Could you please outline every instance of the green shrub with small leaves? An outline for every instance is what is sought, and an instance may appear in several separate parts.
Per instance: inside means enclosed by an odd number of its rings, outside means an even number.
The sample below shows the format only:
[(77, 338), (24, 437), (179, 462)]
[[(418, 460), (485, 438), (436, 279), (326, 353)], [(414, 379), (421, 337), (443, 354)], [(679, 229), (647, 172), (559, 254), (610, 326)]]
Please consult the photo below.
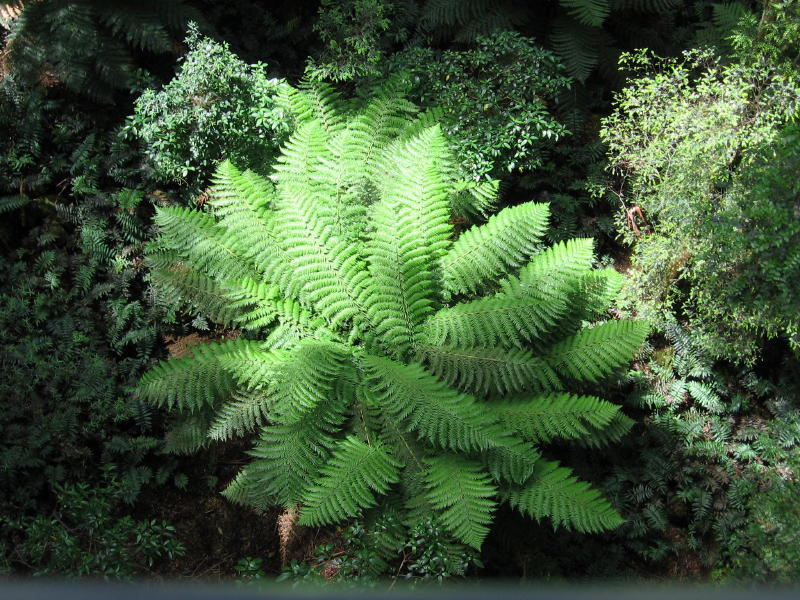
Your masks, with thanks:
[(387, 48), (393, 42), (398, 42), (407, 38), (409, 33), (404, 25), (408, 15), (401, 3), (384, 0), (321, 0), (319, 7), (318, 18), (313, 28), (322, 41), (323, 49), (318, 55), (308, 59), (307, 74), (311, 79), (343, 81), (379, 76)]
[(223, 159), (229, 159), (248, 168), (260, 169), (271, 163), (286, 133), (284, 113), (274, 100), (283, 83), (267, 76), (265, 64), (248, 65), (232, 54), (227, 44), (203, 38), (193, 26), (186, 40), (189, 50), (182, 60), (176, 76), (160, 90), (148, 89), (137, 99), (134, 113), (127, 122), (122, 135), (139, 139), (157, 175), (167, 180), (175, 180), (194, 187), (205, 185), (216, 164)]
[(392, 58), (390, 69), (408, 71), (413, 81), (412, 93), (425, 107), (436, 107), (442, 128), (450, 139), (455, 153), (467, 176), (474, 178), (503, 175), (510, 172), (533, 170), (542, 165), (545, 152), (568, 131), (553, 114), (556, 97), (569, 87), (570, 82), (553, 54), (514, 32), (498, 32), (485, 36), (479, 36), (473, 49), (437, 52), (429, 48), (412, 48)]
[(783, 337), (800, 349), (800, 297), (796, 283), (800, 275), (800, 228), (797, 217), (797, 163), (798, 133), (790, 124), (800, 110), (800, 77), (789, 78), (782, 68), (757, 57), (725, 66), (707, 52), (691, 52), (679, 61), (659, 63), (644, 53), (628, 56), (627, 64), (641, 72), (618, 97), (616, 113), (605, 119), (601, 136), (608, 145), (612, 168), (626, 181), (620, 196), (630, 216), (634, 207), (641, 209), (648, 224), (639, 235), (621, 218), (621, 231), (635, 247), (630, 292), (640, 311), (656, 321), (665, 309), (673, 314), (681, 313), (689, 326), (705, 339), (704, 345), (714, 355), (752, 364), (765, 337)]
[(378, 521), (365, 524), (355, 524), (338, 533), (334, 541), (316, 547), (310, 560), (303, 561), (293, 560), (285, 568), (277, 581), (290, 581), (296, 584), (335, 584), (375, 586), (382, 582), (394, 585), (400, 582), (412, 586), (418, 583), (440, 583), (465, 576), (470, 567), (482, 567), (475, 550), (454, 543), (446, 528), (431, 515), (422, 519), (407, 530), (397, 514), (389, 512), (380, 517)]
[(184, 554), (184, 547), (174, 538), (174, 528), (166, 523), (153, 520), (138, 521), (129, 515), (121, 516), (114, 510), (124, 491), (108, 472), (109, 479), (103, 487), (93, 487), (85, 483), (54, 486), (56, 499), (54, 513), (26, 518), (0, 516), (0, 525), (6, 541), (5, 560), (8, 565), (26, 570), (29, 575), (74, 578), (89, 577), (110, 580), (129, 580), (138, 575), (146, 574), (157, 561), (170, 559)]
[(800, 580), (800, 548), (796, 542), (800, 533), (800, 505), (797, 501), (800, 488), (797, 477), (797, 453), (795, 453), (790, 468), (785, 469), (783, 473), (769, 472), (760, 478), (759, 487), (748, 503), (748, 520), (732, 532), (725, 551), (726, 566), (715, 571), (714, 575), (718, 580), (765, 584), (797, 584)]

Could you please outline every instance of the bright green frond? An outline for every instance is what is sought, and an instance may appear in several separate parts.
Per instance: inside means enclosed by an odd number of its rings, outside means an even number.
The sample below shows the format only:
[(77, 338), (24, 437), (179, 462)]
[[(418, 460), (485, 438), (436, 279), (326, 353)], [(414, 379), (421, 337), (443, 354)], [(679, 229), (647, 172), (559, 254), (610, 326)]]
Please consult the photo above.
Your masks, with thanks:
[(458, 304), (440, 310), (428, 318), (421, 330), (423, 334), (422, 340), (427, 344), (469, 347), (502, 346), (508, 348), (520, 348), (554, 326), (566, 309), (564, 293), (557, 297), (545, 285), (541, 288), (530, 286), (521, 287), (511, 290), (509, 285), (509, 292)]
[(234, 399), (220, 408), (214, 421), (208, 431), (208, 437), (215, 440), (228, 440), (232, 438), (241, 436), (266, 424), (270, 410), (275, 398), (266, 390), (254, 391), (234, 394)]
[(641, 346), (650, 330), (646, 323), (638, 321), (610, 321), (605, 323), (583, 329), (551, 347), (546, 358), (549, 363), (557, 372), (574, 379), (596, 381), (609, 374), (615, 369), (629, 363)]
[(210, 195), (209, 204), (213, 207), (215, 215), (222, 219), (232, 213), (238, 212), (244, 208), (255, 211), (269, 208), (275, 196), (274, 186), (270, 180), (250, 170), (241, 171), (227, 159), (217, 167), (212, 180), (212, 191)]
[[(267, 179), (251, 171), (240, 172), (230, 161), (225, 161), (218, 168), (215, 174), (209, 203), (221, 226), (236, 233), (242, 253), (254, 266), (257, 272), (268, 281), (278, 285), (285, 294), (289, 292), (292, 273), (287, 267), (288, 263), (275, 230), (276, 224), (274, 214), (267, 208), (274, 202), (275, 194), (274, 185)], [(233, 278), (230, 273), (224, 278)]]
[(477, 181), (458, 181), (453, 184), (450, 199), (452, 214), (463, 217), (485, 216), (497, 200), (499, 189), (499, 180), (492, 179)]
[(498, 490), (479, 462), (453, 455), (443, 455), (426, 459), (425, 481), (427, 490), (426, 496), (431, 505), (438, 511), (443, 524), (460, 541), (477, 549), (480, 548), (489, 530), (488, 526), (492, 521), (492, 516), (497, 504), (494, 499)]
[(346, 404), (333, 396), (326, 402), (321, 402), (313, 409), (303, 414), (300, 419), (285, 425), (271, 425), (262, 429), (260, 440), (250, 454), (256, 459), (248, 465), (249, 477), (271, 497), (274, 503), (289, 507), (303, 501), (305, 493), (324, 464), (335, 441), (333, 435), (344, 421)]
[(281, 187), (301, 193), (313, 193), (315, 186), (313, 180), (313, 175), (321, 157), (327, 155), (326, 144), (329, 139), (329, 135), (319, 121), (315, 120), (300, 125), (285, 144), (274, 168), (275, 173), (271, 176), (278, 186), (279, 194)]
[(312, 336), (324, 328), (324, 323), (321, 319), (317, 318), (305, 307), (299, 302), (281, 295), (279, 286), (256, 281), (251, 279), (247, 279), (239, 281), (226, 281), (222, 284), (224, 293), (228, 300), (228, 308), (240, 312), (235, 322), (244, 329), (258, 329), (265, 328), (273, 323), (277, 319), (282, 325), (286, 325), (304, 336)]
[(418, 348), (419, 354), (429, 366), (432, 372), (447, 383), (477, 394), (485, 394), (489, 392), (505, 394), (527, 390), (538, 392), (542, 392), (560, 389), (561, 384), (556, 373), (545, 360), (523, 348), (463, 348), (451, 346), (440, 346), (422, 345)]
[(346, 105), (334, 86), (328, 83), (315, 81), (311, 82), (303, 81), (298, 88), (283, 86), (280, 90), (280, 102), (289, 108), (299, 126), (314, 120), (319, 121), (327, 131), (333, 133), (342, 127), (344, 123), (343, 113)]
[(600, 448), (620, 441), (623, 437), (627, 435), (636, 422), (621, 412), (618, 412), (607, 424), (601, 427), (589, 426), (587, 435), (573, 440), (577, 445), (589, 448)]
[(570, 302), (571, 308), (579, 307), (581, 312), (578, 316), (586, 320), (592, 320), (602, 315), (606, 315), (608, 310), (614, 303), (618, 296), (624, 282), (624, 275), (610, 268), (591, 271), (583, 275)]
[(556, 525), (586, 533), (595, 533), (616, 528), (624, 522), (617, 512), (601, 494), (587, 483), (579, 480), (573, 476), (570, 469), (559, 466), (559, 462), (540, 461), (529, 482), (522, 487), (512, 489), (508, 494), (508, 500), (511, 506), (523, 514), (539, 520), (547, 516)]
[(362, 363), (368, 375), (370, 384), (377, 400), (390, 418), (402, 420), (409, 431), (415, 431), (421, 437), (445, 449), (468, 451), (481, 450), (498, 445), (499, 440), (505, 440), (505, 434), (487, 414), (486, 410), (471, 397), (460, 393), (438, 380), (418, 364), (403, 364), (377, 356), (367, 355), (362, 358)]
[(209, 215), (193, 209), (171, 206), (156, 209), (155, 222), (159, 228), (162, 242), (180, 253), (184, 262), (191, 268), (213, 278), (234, 278), (257, 277), (256, 267), (245, 257), (247, 252), (236, 232), (223, 228)]
[(448, 252), (440, 261), (444, 290), (454, 294), (475, 293), (488, 281), (493, 281), (509, 272), (521, 268), (539, 249), (539, 242), (547, 228), (549, 209), (547, 204), (525, 203), (518, 206), (506, 208), (490, 218), (486, 224), (472, 227), (460, 235)]
[(358, 114), (347, 125), (347, 133), (344, 140), (341, 169), (348, 172), (372, 179), (380, 176), (378, 172), (378, 159), (384, 148), (408, 127), (409, 119), (417, 112), (418, 108), (406, 99), (402, 89), (397, 89), (397, 85), (383, 85)]
[(580, 396), (569, 394), (552, 394), (527, 399), (498, 401), (489, 405), (498, 420), (509, 430), (534, 443), (545, 443), (554, 438), (571, 439), (579, 439), (590, 434), (590, 428), (601, 429), (609, 424), (619, 413), (618, 406), (592, 396)]
[(290, 423), (303, 418), (308, 412), (313, 411), (318, 404), (327, 402), (332, 393), (336, 381), (343, 373), (348, 356), (347, 347), (333, 342), (308, 339), (302, 341), (290, 350), (282, 352), (285, 359), (277, 365), (272, 381), (271, 387), (276, 395), (276, 407), (277, 415), (273, 418), (282, 423)]
[(484, 452), (483, 459), (488, 470), (496, 481), (521, 484), (527, 481), (533, 472), (541, 456), (540, 452), (531, 444), (511, 438), (507, 443), (488, 450)]
[(261, 482), (259, 477), (251, 472), (250, 465), (246, 465), (226, 487), (221, 493), (225, 497), (233, 503), (251, 507), (259, 511), (265, 511), (273, 505), (273, 499)]
[(540, 289), (549, 287), (564, 290), (577, 283), (582, 276), (590, 270), (594, 257), (594, 240), (586, 238), (580, 238), (558, 243), (537, 255), (520, 271), (518, 278), (510, 277), (507, 282), (501, 282), (501, 286), (508, 294), (520, 288)]
[(291, 353), (286, 350), (269, 350), (262, 348), (263, 344), (251, 343), (243, 344), (218, 357), (220, 364), (232, 375), (239, 386), (244, 389), (251, 390), (263, 389), (267, 387), (279, 371), (291, 358)]
[(372, 214), (375, 227), (367, 247), (367, 255), (370, 278), (362, 293), (370, 319), (383, 346), (393, 355), (401, 357), (410, 349), (417, 345), (417, 330), (433, 309), (433, 301), (437, 287), (436, 277), (426, 251), (419, 244), (419, 240), (425, 236), (430, 229), (438, 227), (436, 211), (430, 224), (422, 221), (420, 207), (394, 201), (390, 198), (378, 204)]
[(166, 268), (154, 269), (150, 271), (150, 280), (165, 303), (171, 306), (179, 306), (183, 303), (187, 303), (196, 313), (207, 317), (214, 322), (227, 325), (240, 318), (241, 311), (232, 306), (228, 297), (217, 281), (184, 265), (174, 264)]
[(191, 348), (191, 354), (185, 357), (163, 361), (148, 371), (140, 380), (136, 389), (138, 395), (158, 405), (177, 409), (183, 411), (193, 411), (207, 405), (212, 405), (216, 400), (228, 397), (235, 387), (235, 380), (232, 374), (223, 364), (222, 359), (226, 356), (247, 348), (258, 348), (260, 343), (246, 340), (238, 339), (219, 343), (212, 342), (200, 344)]
[(362, 328), (367, 313), (358, 296), (358, 290), (362, 288), (368, 272), (359, 254), (358, 247), (345, 240), (334, 237), (331, 233), (331, 224), (320, 213), (320, 208), (313, 197), (295, 195), (285, 196), (282, 191), (278, 219), (280, 226), (282, 245), (290, 262), (301, 298), (308, 301), (322, 317), (329, 321), (333, 328), (343, 326), (348, 320), (357, 328)]
[(438, 260), (446, 251), (453, 230), (449, 222), (451, 216), (448, 197), (450, 192), (446, 171), (450, 163), (448, 145), (438, 125), (423, 130), (403, 143), (388, 146), (387, 158), (380, 164), (385, 178), (379, 183), (386, 203), (402, 206), (417, 219), (417, 230), (421, 234), (417, 242), (420, 261), (432, 272), (438, 265)]
[(350, 517), (360, 516), (363, 510), (376, 505), (375, 495), (384, 495), (392, 484), (398, 481), (400, 464), (388, 453), (386, 448), (378, 442), (370, 446), (353, 436), (349, 436), (337, 445), (331, 457), (322, 469), (321, 475), (308, 490), (304, 498), (304, 505), (301, 511), (300, 524), (314, 526), (332, 524)]

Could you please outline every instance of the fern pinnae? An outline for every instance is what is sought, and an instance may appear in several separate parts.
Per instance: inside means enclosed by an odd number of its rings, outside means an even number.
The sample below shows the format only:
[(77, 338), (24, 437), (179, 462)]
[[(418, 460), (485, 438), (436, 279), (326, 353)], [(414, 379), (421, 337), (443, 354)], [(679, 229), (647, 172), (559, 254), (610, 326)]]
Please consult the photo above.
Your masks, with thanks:
[(223, 363), (224, 357), (249, 347), (258, 347), (259, 343), (240, 339), (219, 343), (207, 343), (193, 347), (189, 356), (162, 361), (147, 372), (140, 380), (136, 389), (138, 395), (155, 403), (182, 411), (193, 412), (224, 398), (228, 397), (235, 387), (235, 378)]
[(157, 291), (161, 300), (174, 306), (188, 303), (197, 314), (204, 315), (219, 323), (227, 325), (239, 320), (242, 316), (242, 312), (236, 306), (232, 306), (225, 290), (221, 288), (218, 281), (201, 273), (196, 272), (184, 265), (173, 264), (166, 268), (158, 268), (150, 270), (150, 279), (151, 283)]
[(300, 503), (306, 491), (325, 462), (336, 442), (334, 435), (345, 420), (346, 406), (339, 398), (329, 402), (317, 404), (313, 409), (303, 412), (298, 419), (286, 424), (273, 424), (263, 428), (256, 446), (249, 454), (256, 459), (247, 466), (252, 475), (258, 477), (264, 490), (275, 503), (288, 507)]
[(328, 225), (316, 213), (313, 199), (292, 194), (282, 197), (278, 213), (282, 234), (282, 245), (292, 265), (301, 296), (307, 299), (334, 328), (341, 326), (346, 320), (365, 321), (367, 312), (360, 301), (357, 292), (362, 286), (367, 274), (356, 248), (332, 236)]
[(269, 416), (269, 412), (274, 402), (274, 397), (266, 390), (254, 391), (234, 394), (233, 400), (223, 405), (220, 409), (217, 416), (209, 428), (207, 434), (210, 439), (218, 441), (223, 441), (242, 436), (266, 424)]
[(421, 366), (414, 364), (404, 364), (380, 357), (365, 355), (362, 359), (362, 363), (367, 372), (372, 391), (383, 409), (392, 417), (402, 420), (407, 430), (416, 432), (420, 437), (444, 449), (468, 451), (480, 451), (497, 445), (499, 440), (505, 438), (505, 432), (501, 430), (472, 397), (459, 393), (436, 379)]
[(486, 224), (472, 227), (461, 234), (440, 262), (444, 289), (452, 294), (477, 292), (487, 281), (495, 280), (504, 275), (511, 269), (517, 269), (527, 262), (539, 250), (539, 242), (546, 230), (549, 208), (546, 204), (526, 203), (518, 206), (506, 208), (490, 218)]
[(503, 425), (509, 430), (534, 443), (546, 443), (555, 438), (570, 439), (579, 439), (590, 434), (590, 427), (601, 429), (613, 421), (619, 412), (618, 406), (591, 396), (578, 396), (566, 393), (561, 393), (534, 397), (526, 399), (515, 399), (492, 402), (489, 407)]
[(276, 365), (272, 385), (276, 398), (276, 409), (280, 414), (279, 422), (290, 423), (300, 419), (332, 393), (337, 379), (344, 371), (349, 357), (346, 346), (333, 342), (324, 340), (304, 339), (289, 351), (277, 351), (284, 359)]
[(443, 523), (458, 540), (478, 550), (489, 531), (488, 525), (492, 520), (492, 516), (497, 504), (494, 499), (497, 493), (497, 489), (489, 476), (478, 462), (458, 456), (447, 454), (426, 459), (425, 483), (427, 489), (426, 496), (431, 505), (437, 510)]
[(421, 330), (423, 342), (435, 345), (452, 345), (464, 347), (493, 346), (524, 348), (526, 343), (535, 340), (555, 325), (566, 308), (563, 298), (552, 300), (544, 290), (527, 287), (508, 294), (499, 294), (443, 308), (428, 318)]
[(372, 213), (375, 228), (367, 247), (368, 266), (371, 277), (362, 293), (377, 334), (392, 354), (401, 357), (409, 350), (417, 346), (418, 328), (432, 309), (432, 297), (436, 288), (435, 275), (420, 258), (417, 245), (419, 237), (417, 216), (409, 207), (390, 201), (381, 201)]
[(181, 253), (184, 262), (192, 268), (213, 277), (258, 277), (258, 272), (254, 265), (247, 259), (238, 239), (225, 229), (219, 226), (210, 215), (194, 210), (178, 207), (165, 207), (156, 209), (155, 223), (158, 225), (162, 241)]
[(551, 347), (546, 359), (556, 371), (568, 377), (579, 380), (597, 381), (622, 365), (627, 364), (631, 357), (642, 344), (649, 331), (649, 325), (639, 321), (610, 321), (591, 327), (585, 328)]
[(480, 394), (494, 393), (502, 395), (526, 390), (541, 392), (559, 389), (561, 384), (557, 374), (543, 359), (522, 348), (467, 348), (447, 346), (420, 345), (417, 352), (429, 366), (433, 373), (447, 383), (469, 392)]
[(391, 484), (398, 481), (400, 464), (393, 458), (382, 444), (368, 445), (354, 436), (349, 436), (338, 444), (331, 457), (321, 471), (321, 475), (308, 490), (299, 522), (302, 525), (322, 525), (335, 523), (350, 517), (360, 516), (364, 509), (375, 506), (376, 502), (375, 494), (385, 494)]
[(507, 496), (510, 504), (522, 513), (539, 520), (547, 516), (553, 523), (554, 527), (560, 526), (586, 533), (595, 533), (616, 528), (624, 521), (610, 503), (602, 497), (600, 493), (588, 484), (574, 477), (570, 469), (560, 466), (558, 462), (540, 460), (530, 481), (523, 486), (510, 489)]

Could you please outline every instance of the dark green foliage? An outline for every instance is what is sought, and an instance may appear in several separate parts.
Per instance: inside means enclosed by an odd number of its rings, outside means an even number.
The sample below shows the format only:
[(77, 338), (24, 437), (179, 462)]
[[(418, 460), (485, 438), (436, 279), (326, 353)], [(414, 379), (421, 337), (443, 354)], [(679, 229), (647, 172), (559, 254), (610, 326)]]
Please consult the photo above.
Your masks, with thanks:
[(216, 164), (224, 158), (246, 167), (259, 169), (272, 161), (285, 134), (285, 117), (274, 101), (281, 84), (278, 80), (267, 78), (265, 64), (247, 65), (232, 54), (225, 43), (218, 43), (200, 36), (194, 27), (185, 41), (189, 50), (181, 60), (176, 76), (160, 90), (148, 89), (137, 99), (133, 116), (128, 119), (123, 134), (141, 140), (145, 153), (159, 178), (187, 183), (193, 188), (204, 185)]
[[(96, 286), (86, 291), (72, 281), (85, 266), (54, 245), (49, 244), (35, 253), (20, 250), (17, 263), (0, 262), (3, 285), (0, 301), (1, 338), (0, 362), (5, 373), (0, 389), (5, 408), (0, 416), (2, 471), (0, 500), (4, 509), (21, 511), (38, 507), (43, 494), (54, 484), (86, 476), (98, 458), (94, 446), (99, 440), (104, 445), (103, 460), (120, 465), (120, 482), (127, 484), (127, 499), (132, 500), (138, 492), (141, 479), (151, 479), (154, 473), (140, 464), (145, 455), (157, 442), (152, 438), (138, 437), (131, 441), (144, 446), (143, 451), (115, 443), (113, 435), (123, 423), (134, 417), (146, 417), (147, 411), (128, 403), (124, 396), (125, 375), (130, 378), (149, 356), (125, 357), (126, 343), (122, 336), (133, 336), (137, 347), (146, 352), (154, 334), (152, 328), (136, 332), (136, 323), (125, 322), (125, 315), (97, 315), (89, 303), (84, 303), (85, 295), (98, 291)], [(103, 319), (111, 320), (112, 329)]]
[[(607, 21), (616, 21), (624, 27), (631, 16), (647, 12), (650, 20), (671, 20), (671, 15), (682, 4), (681, 0), (554, 0), (548, 2), (532, 3), (519, 0), (427, 0), (422, 8), (420, 22), (421, 33), (431, 35), (436, 39), (453, 39), (458, 42), (472, 42), (479, 36), (498, 30), (530, 30), (544, 38), (566, 68), (566, 73), (579, 82), (584, 83), (599, 65), (613, 63), (616, 57), (614, 28), (608, 27)], [(645, 44), (653, 41), (643, 38)]]
[[(752, 372), (729, 372), (713, 365), (686, 332), (673, 324), (665, 331), (672, 345), (654, 353), (645, 375), (636, 374), (637, 390), (628, 401), (646, 412), (641, 427), (622, 445), (638, 460), (613, 466), (613, 472), (603, 488), (619, 502), (627, 522), (617, 531), (624, 545), (654, 564), (679, 564), (687, 556), (701, 569), (715, 569), (721, 577), (734, 576), (742, 580), (763, 580), (771, 566), (763, 562), (768, 555), (786, 556), (793, 551), (778, 538), (768, 539), (762, 528), (765, 517), (779, 528), (791, 529), (791, 517), (782, 515), (780, 500), (794, 483), (794, 467), (800, 435), (800, 419), (797, 402), (797, 363), (789, 357), (776, 369), (778, 375), (771, 381)], [(791, 577), (791, 570), (775, 559), (776, 576)], [(772, 480), (773, 492), (765, 494)]]
[[(264, 425), (251, 462), (224, 493), (232, 500), (262, 508), (269, 502), (300, 507), (300, 524), (325, 525), (359, 517), (374, 506), (405, 505), (403, 521), (412, 527), (423, 514), (434, 513), (457, 541), (479, 549), (500, 496), (534, 517), (553, 516), (558, 524), (588, 532), (615, 527), (621, 522), (611, 506), (586, 484), (539, 461), (539, 451), (504, 425), (482, 398), (517, 392), (532, 400), (539, 391), (563, 390), (562, 380), (593, 381), (627, 364), (648, 331), (643, 323), (609, 321), (591, 328), (582, 326), (606, 310), (618, 288), (615, 276), (592, 270), (592, 240), (576, 240), (541, 252), (537, 241), (545, 230), (546, 206), (507, 208), (486, 225), (477, 225), (453, 244), (450, 220), (454, 201), (465, 189), (439, 127), (431, 124), (389, 86), (349, 105), (324, 84), (301, 90), (287, 89), (287, 105), (293, 107), (297, 127), (278, 160), (270, 181), (223, 163), (206, 212), (174, 207), (159, 209), (156, 218), (162, 236), (152, 245), (151, 266), (193, 280), (195, 274), (207, 277), (218, 291), (207, 299), (195, 296), (198, 309), (218, 306), (217, 293), (233, 300), (229, 321), (246, 330), (243, 337), (201, 347), (190, 356), (160, 364), (143, 377), (138, 395), (156, 403), (168, 402), (193, 419), (214, 410), (218, 415), (210, 430), (197, 421), (197, 433), (219, 439)], [(457, 292), (480, 288), (486, 296), (470, 301)], [(597, 430), (612, 420), (601, 415), (588, 418)], [(458, 300), (444, 305), (442, 281)], [(586, 400), (586, 411), (608, 409)], [(229, 398), (234, 384), (244, 395)], [(448, 363), (435, 359), (447, 352)]]
[(392, 68), (406, 70), (413, 78), (412, 94), (425, 106), (438, 108), (443, 130), (451, 138), (454, 150), (468, 177), (477, 178), (491, 173), (496, 176), (513, 171), (528, 171), (541, 165), (547, 148), (568, 132), (552, 114), (553, 101), (569, 84), (556, 57), (512, 31), (476, 37), (474, 49), (438, 53), (426, 48), (411, 49), (393, 58)]
[(319, 36), (324, 46), (318, 57), (309, 59), (307, 73), (310, 77), (321, 80), (344, 81), (379, 75), (386, 48), (390, 43), (404, 40), (410, 35), (406, 27), (411, 24), (409, 18), (413, 3), (408, 1), (390, 2), (383, 0), (322, 0), (319, 5), (318, 19), (313, 29)]
[(200, 15), (181, 0), (5, 0), (0, 5), (10, 18), (1, 23), (10, 30), (8, 59), (15, 75), (28, 81), (48, 85), (63, 83), (71, 92), (86, 95), (95, 100), (111, 102), (116, 90), (128, 90), (135, 86), (137, 64), (136, 55), (141, 52), (163, 54), (171, 51), (174, 37), (183, 33), (188, 22)]
[(726, 548), (726, 563), (731, 566), (715, 571), (715, 576), (723, 581), (756, 582), (763, 584), (796, 584), (800, 579), (798, 548), (797, 543), (800, 520), (800, 504), (797, 500), (799, 490), (796, 475), (796, 463), (792, 463), (790, 470), (764, 477), (760, 487), (747, 504), (749, 518), (742, 528), (733, 532)]
[(174, 528), (163, 522), (134, 520), (133, 516), (116, 514), (115, 506), (124, 496), (124, 489), (113, 477), (113, 472), (109, 472), (110, 477), (103, 487), (93, 488), (84, 483), (54, 486), (56, 500), (53, 515), (24, 518), (0, 516), (0, 527), (3, 531), (5, 540), (1, 546), (9, 566), (23, 565), (29, 575), (68, 578), (90, 577), (108, 580), (131, 580), (134, 576), (146, 574), (157, 561), (171, 559), (184, 553), (184, 547), (174, 538)]
[(277, 581), (291, 581), (295, 584), (310, 584), (376, 587), (381, 576), (391, 574), (392, 585), (399, 582), (412, 586), (434, 582), (440, 583), (458, 577), (464, 577), (471, 566), (481, 566), (474, 550), (453, 544), (447, 530), (432, 516), (425, 517), (408, 530), (396, 513), (388, 511), (379, 518), (365, 524), (356, 524), (338, 533), (333, 542), (320, 545), (314, 549), (313, 558), (307, 562), (292, 560)]

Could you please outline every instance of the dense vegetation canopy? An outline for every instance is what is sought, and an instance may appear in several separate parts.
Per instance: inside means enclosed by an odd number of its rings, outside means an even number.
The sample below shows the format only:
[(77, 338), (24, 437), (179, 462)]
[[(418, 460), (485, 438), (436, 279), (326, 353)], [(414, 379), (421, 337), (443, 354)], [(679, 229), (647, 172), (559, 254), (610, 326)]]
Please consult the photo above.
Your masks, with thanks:
[(800, 456), (800, 129), (800, 3), (796, 0), (319, 0), (284, 1), (0, 0), (0, 367), (0, 573), (114, 579), (199, 576), (251, 583), (276, 579), (319, 584), (442, 581), (457, 577), (592, 581), (603, 578), (790, 583), (800, 579), (798, 507)]

